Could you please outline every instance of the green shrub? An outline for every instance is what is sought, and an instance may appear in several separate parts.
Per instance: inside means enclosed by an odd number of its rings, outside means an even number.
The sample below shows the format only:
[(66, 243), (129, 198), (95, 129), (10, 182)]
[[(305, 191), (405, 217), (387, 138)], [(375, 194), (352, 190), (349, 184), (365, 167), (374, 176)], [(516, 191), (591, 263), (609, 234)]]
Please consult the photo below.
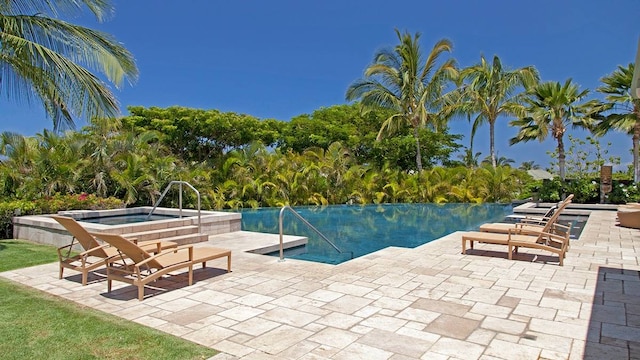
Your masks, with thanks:
[(564, 194), (574, 194), (573, 202), (578, 203), (598, 203), (600, 199), (599, 198), (599, 183), (593, 180), (585, 178), (581, 178), (577, 179), (567, 180), (564, 187)]
[(622, 182), (618, 182), (614, 181), (612, 185), (612, 191), (607, 195), (607, 199), (609, 203), (616, 204), (623, 204), (631, 202), (638, 202), (640, 199), (640, 190), (637, 184), (626, 185)]
[(84, 194), (66, 195), (56, 195), (31, 201), (23, 200), (17, 200), (5, 202), (0, 202), (0, 235), (4, 239), (8, 239), (13, 237), (13, 227), (12, 218), (15, 216), (27, 215), (50, 214), (65, 210), (99, 210), (119, 208), (124, 208), (126, 204), (121, 200), (113, 197), (103, 198), (90, 194)]
[(563, 195), (565, 191), (564, 184), (559, 178), (555, 178), (550, 180), (544, 180), (542, 185), (539, 190), (539, 197), (540, 201), (545, 202), (557, 202), (561, 200)]

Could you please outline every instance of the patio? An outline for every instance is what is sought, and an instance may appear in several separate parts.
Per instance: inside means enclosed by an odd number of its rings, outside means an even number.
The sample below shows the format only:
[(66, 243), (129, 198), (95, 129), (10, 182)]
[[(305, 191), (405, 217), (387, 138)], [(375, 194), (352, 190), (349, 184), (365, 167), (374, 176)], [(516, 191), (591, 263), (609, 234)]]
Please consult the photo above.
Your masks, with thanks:
[(640, 358), (640, 266), (638, 262), (640, 231), (615, 226), (615, 211), (593, 211), (578, 241), (573, 241), (563, 267), (557, 266), (557, 258), (525, 249), (513, 262), (506, 259), (506, 247), (479, 244), (470, 255), (460, 255), (460, 233), (455, 233), (414, 249), (390, 248), (336, 266), (290, 260), (279, 262), (277, 258), (245, 252), (257, 241), (276, 242), (278, 237), (242, 232), (211, 236), (208, 244), (233, 249), (232, 273), (224, 273), (224, 260), (214, 260), (206, 270), (195, 269), (195, 285), (185, 287), (183, 274), (162, 281), (162, 290), (147, 289), (148, 298), (141, 302), (137, 301), (135, 288), (122, 283), (115, 283), (114, 291), (107, 295), (105, 281), (96, 276), (91, 277), (89, 286), (81, 287), (79, 274), (70, 271), (62, 281), (57, 278), (57, 263), (2, 273), (1, 276), (93, 308), (223, 351), (213, 359), (581, 359), (615, 359)]

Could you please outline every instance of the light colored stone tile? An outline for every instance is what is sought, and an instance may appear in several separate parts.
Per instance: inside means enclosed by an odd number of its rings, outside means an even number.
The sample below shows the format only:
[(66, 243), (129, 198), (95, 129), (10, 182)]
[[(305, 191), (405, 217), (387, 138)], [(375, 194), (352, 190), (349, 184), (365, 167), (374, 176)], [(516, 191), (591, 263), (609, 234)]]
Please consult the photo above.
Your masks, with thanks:
[(506, 359), (515, 360), (538, 360), (542, 349), (539, 348), (517, 344), (496, 339), (494, 339), (489, 345), (485, 351), (486, 355), (494, 356)]
[(228, 318), (232, 319), (236, 321), (241, 322), (261, 314), (265, 312), (263, 310), (252, 307), (241, 305), (229, 309), (219, 312), (219, 315)]
[(390, 359), (393, 355), (393, 353), (374, 347), (361, 344), (357, 343), (353, 343), (346, 348), (334, 355), (332, 359), (343, 360), (383, 360)]
[[(479, 359), (486, 347), (459, 340), (446, 337), (442, 337), (429, 349), (429, 353), (433, 352), (451, 357), (455, 359), (466, 359), (468, 360)], [(430, 357), (422, 357), (426, 359)]]
[(527, 323), (488, 316), (481, 322), (481, 327), (490, 330), (497, 332), (518, 335), (523, 333), (527, 325)]
[(233, 302), (244, 305), (248, 306), (252, 306), (254, 307), (259, 306), (274, 300), (273, 297), (260, 294), (247, 294), (247, 295), (239, 297), (233, 300)]
[(513, 309), (507, 307), (478, 302), (471, 308), (470, 312), (486, 316), (492, 316), (502, 318), (507, 318)]
[(370, 317), (363, 320), (360, 324), (369, 327), (377, 329), (392, 331), (396, 331), (407, 323), (407, 321), (402, 319), (398, 319), (393, 317), (380, 315), (374, 315)]
[(318, 322), (317, 323), (341, 329), (348, 329), (360, 322), (363, 318), (346, 314), (336, 312), (332, 312), (315, 321)]
[(357, 334), (346, 330), (328, 327), (320, 331), (309, 337), (308, 340), (321, 344), (342, 349), (354, 342), (361, 336)]
[(394, 354), (398, 354), (414, 358), (418, 358), (428, 350), (433, 345), (434, 341), (427, 340), (422, 337), (413, 337), (407, 336), (390, 331), (375, 329), (370, 332), (362, 336), (358, 341), (359, 344), (363, 344), (382, 349), (390, 352)]
[(267, 319), (272, 321), (294, 326), (298, 327), (302, 327), (320, 318), (320, 316), (287, 308), (276, 308), (263, 313), (259, 318)]

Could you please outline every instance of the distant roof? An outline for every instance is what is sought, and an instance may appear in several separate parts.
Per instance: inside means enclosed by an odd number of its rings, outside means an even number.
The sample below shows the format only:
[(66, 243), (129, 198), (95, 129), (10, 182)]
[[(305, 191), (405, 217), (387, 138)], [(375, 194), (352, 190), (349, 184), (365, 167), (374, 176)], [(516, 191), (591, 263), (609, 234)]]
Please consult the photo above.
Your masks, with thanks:
[(535, 180), (549, 179), (553, 179), (554, 175), (544, 170), (538, 169), (529, 169), (531, 170), (527, 170), (527, 173), (532, 176)]

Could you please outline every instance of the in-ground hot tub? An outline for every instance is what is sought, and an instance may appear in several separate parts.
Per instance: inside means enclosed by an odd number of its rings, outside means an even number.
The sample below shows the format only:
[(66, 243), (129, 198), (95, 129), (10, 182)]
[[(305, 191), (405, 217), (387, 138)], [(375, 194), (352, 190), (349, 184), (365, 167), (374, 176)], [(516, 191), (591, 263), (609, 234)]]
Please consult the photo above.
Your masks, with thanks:
[[(152, 208), (148, 207), (131, 208), (104, 210), (84, 210), (62, 211), (58, 214), (72, 217), (79, 221), (89, 232), (103, 232), (119, 234), (132, 234), (176, 227), (198, 226), (198, 211), (189, 209), (156, 208), (151, 219), (145, 220)], [(30, 216), (13, 217), (13, 237), (56, 246), (62, 246), (71, 243), (72, 237), (57, 221), (46, 215), (30, 215)], [(237, 231), (241, 231), (241, 214), (229, 212), (201, 211), (200, 216), (200, 233), (212, 235)]]

